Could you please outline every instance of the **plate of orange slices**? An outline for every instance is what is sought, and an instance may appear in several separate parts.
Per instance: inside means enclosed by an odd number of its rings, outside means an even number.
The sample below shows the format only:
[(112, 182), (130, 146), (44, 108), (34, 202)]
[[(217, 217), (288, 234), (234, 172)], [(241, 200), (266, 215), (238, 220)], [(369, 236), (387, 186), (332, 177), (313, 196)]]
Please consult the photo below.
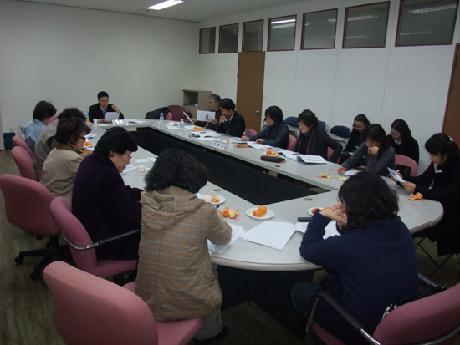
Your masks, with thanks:
[(267, 220), (273, 217), (274, 216), (274, 212), (263, 205), (260, 206), (252, 207), (247, 210), (246, 213), (249, 217), (258, 220)]
[(202, 200), (206, 202), (208, 202), (215, 206), (223, 204), (226, 200), (222, 195), (214, 194), (211, 195), (207, 194), (197, 194), (197, 197)]

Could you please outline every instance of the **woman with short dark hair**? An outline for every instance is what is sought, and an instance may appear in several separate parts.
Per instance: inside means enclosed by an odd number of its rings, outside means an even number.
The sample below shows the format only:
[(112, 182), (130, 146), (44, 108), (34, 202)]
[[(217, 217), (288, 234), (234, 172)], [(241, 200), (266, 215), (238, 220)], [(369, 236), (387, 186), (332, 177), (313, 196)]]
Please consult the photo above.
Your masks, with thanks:
[(207, 183), (206, 168), (192, 156), (182, 151), (170, 149), (161, 154), (146, 179), (146, 192), (142, 197), (142, 238), (139, 248), (138, 272), (136, 279), (136, 294), (146, 301), (153, 311), (158, 321), (180, 320), (195, 317), (205, 317), (203, 328), (197, 335), (198, 339), (214, 337), (222, 330), (222, 321), (220, 317), (221, 292), (216, 275), (212, 267), (207, 245), (207, 239), (216, 244), (227, 244), (231, 238), (231, 227), (219, 217), (215, 207), (197, 198), (196, 193)]
[[(307, 155), (319, 155), (326, 159), (330, 160), (332, 162), (337, 162), (341, 151), (342, 147), (337, 141), (333, 139), (323, 130), (319, 129), (319, 121), (315, 114), (310, 109), (306, 109), (298, 115), (299, 131), (299, 135), (294, 150), (296, 152)], [(328, 158), (328, 148), (331, 148), (333, 151), (332, 155)]]
[[(131, 154), (138, 149), (133, 137), (122, 127), (114, 127), (106, 131), (99, 140), (95, 148), (94, 153), (86, 157), (81, 163), (75, 179), (72, 201), (72, 211), (85, 227), (94, 242), (102, 240), (140, 228), (141, 209), (139, 201), (140, 197), (140, 190), (126, 186), (120, 174), (130, 162)], [(139, 235), (134, 235), (96, 248), (96, 254), (99, 260), (129, 260), (136, 259), (138, 254)]]
[[(299, 251), (303, 258), (331, 272), (320, 287), (311, 283), (297, 283), (292, 290), (292, 298), (295, 308), (308, 317), (316, 292), (320, 289), (327, 292), (335, 299), (354, 317), (363, 324), (365, 330), (371, 334), (381, 319), (387, 307), (393, 304), (400, 304), (416, 295), (418, 286), (416, 251), (409, 230), (397, 215), (398, 209), (397, 197), (384, 180), (374, 173), (362, 172), (346, 180), (339, 191), (339, 204), (316, 212), (305, 233)], [(363, 340), (360, 334), (330, 305), (320, 300), (314, 315), (315, 322), (346, 344), (362, 344)], [(332, 219), (339, 227), (340, 236), (334, 236), (324, 239), (325, 228)]]
[(385, 130), (378, 124), (371, 124), (364, 135), (365, 141), (355, 153), (338, 168), (337, 172), (340, 174), (344, 174), (347, 170), (354, 169), (364, 170), (385, 176), (389, 174), (387, 168), (395, 169), (395, 152), (388, 140)]
[(396, 119), (391, 125), (391, 135), (389, 136), (390, 144), (394, 147), (396, 155), (403, 155), (408, 157), (419, 163), (419, 147), (417, 141), (413, 137), (410, 129), (406, 122), (402, 119)]
[(85, 139), (84, 135), (89, 133), (90, 129), (81, 118), (72, 117), (59, 120), (57, 127), (55, 138), (57, 145), (48, 155), (44, 162), (40, 182), (47, 187), (50, 192), (56, 196), (63, 196), (71, 199), (74, 184), (74, 180), (80, 164), (83, 159), (81, 155)]
[(426, 142), (425, 147), (430, 156), (431, 163), (422, 175), (415, 177), (409, 176), (405, 177), (406, 182), (402, 184), (405, 190), (410, 193), (421, 193), (424, 199), (435, 200), (441, 203), (443, 208), (443, 216), (440, 222), (418, 234), (429, 237), (432, 241), (437, 241), (438, 255), (444, 255), (458, 253), (460, 252), (460, 219), (458, 216), (458, 207), (460, 203), (460, 154), (457, 145), (453, 139), (446, 134), (440, 133), (431, 136)]
[(245, 134), (242, 136), (242, 140), (247, 141), (249, 140), (254, 141), (259, 144), (268, 145), (275, 147), (278, 147), (283, 149), (287, 149), (289, 144), (289, 129), (287, 125), (283, 121), (283, 113), (281, 109), (277, 106), (269, 106), (265, 111), (265, 119), (267, 126), (257, 135), (249, 137)]

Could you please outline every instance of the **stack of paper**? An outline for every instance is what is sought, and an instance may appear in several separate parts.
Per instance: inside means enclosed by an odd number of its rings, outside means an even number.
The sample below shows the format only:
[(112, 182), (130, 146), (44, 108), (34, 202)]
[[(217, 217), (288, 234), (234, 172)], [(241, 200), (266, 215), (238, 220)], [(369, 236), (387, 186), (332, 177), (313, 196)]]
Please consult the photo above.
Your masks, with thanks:
[(219, 254), (223, 252), (229, 247), (235, 243), (245, 232), (244, 228), (240, 226), (231, 224), (229, 224), (232, 228), (232, 237), (229, 243), (224, 245), (217, 245), (208, 240), (207, 242), (208, 244), (208, 249), (211, 253), (218, 254)]
[(327, 162), (322, 156), (316, 155), (298, 155), (297, 158), (297, 160), (302, 162), (306, 164), (326, 164)]
[[(332, 221), (326, 226), (325, 230), (325, 234), (323, 238), (325, 239), (332, 236), (340, 236), (340, 234), (337, 230), (335, 221)], [(307, 222), (297, 222), (295, 225), (295, 231), (302, 232), (300, 233), (305, 233), (307, 229), (309, 223)]]
[(345, 171), (344, 175), (347, 176), (353, 176), (360, 172), (361, 172), (361, 170), (353, 169)]
[(280, 250), (282, 250), (289, 240), (295, 231), (294, 225), (287, 222), (265, 221), (248, 231), (243, 234), (242, 238), (249, 241)]

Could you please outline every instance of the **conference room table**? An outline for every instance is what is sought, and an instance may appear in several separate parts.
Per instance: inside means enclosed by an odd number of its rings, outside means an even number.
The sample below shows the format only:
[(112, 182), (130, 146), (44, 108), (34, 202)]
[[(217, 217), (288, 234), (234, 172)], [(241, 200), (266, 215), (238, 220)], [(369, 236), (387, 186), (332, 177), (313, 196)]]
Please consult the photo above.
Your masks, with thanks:
[[(317, 165), (303, 165), (296, 161), (287, 159), (285, 163), (279, 164), (259, 160), (265, 148), (237, 149), (234, 143), (238, 139), (222, 135), (213, 135), (214, 140), (199, 140), (191, 135), (191, 127), (179, 128), (168, 121), (152, 120), (128, 120), (118, 120), (116, 125), (125, 127), (134, 134), (140, 130), (151, 138), (162, 134), (191, 146), (195, 145), (211, 153), (239, 160), (244, 164), (251, 164), (262, 170), (263, 174), (276, 180), (279, 175), (286, 175), (307, 184), (320, 187), (323, 192), (265, 204), (275, 215), (269, 220), (296, 224), (298, 216), (306, 216), (309, 208), (330, 206), (338, 203), (338, 190), (345, 180), (336, 173), (338, 165), (333, 163)], [(285, 246), (280, 250), (239, 239), (221, 253), (212, 253), (212, 260), (216, 265), (254, 271), (302, 271), (318, 269), (316, 265), (303, 259), (298, 251), (303, 234), (296, 231)], [(391, 188), (395, 189), (399, 199), (399, 215), (411, 232), (419, 231), (438, 222), (442, 216), (442, 207), (440, 203), (430, 200), (410, 201), (406, 192), (393, 181), (386, 179)], [(241, 214), (235, 219), (228, 219), (228, 223), (242, 226), (246, 232), (261, 223), (245, 215), (247, 209), (258, 205), (216, 184), (209, 182), (199, 193), (204, 194), (218, 194), (227, 199), (222, 206), (238, 209)], [(145, 173), (153, 166), (156, 155), (145, 149), (141, 145), (131, 160), (132, 170), (122, 174), (125, 183), (140, 189), (145, 189)], [(96, 140), (110, 125), (95, 125), (92, 132), (96, 135)], [(331, 178), (318, 177), (323, 173), (328, 174)], [(240, 180), (232, 180), (233, 184), (239, 184)], [(271, 185), (265, 188), (270, 192)], [(146, 132), (145, 129), (154, 129)], [(200, 161), (199, 151), (197, 157)]]

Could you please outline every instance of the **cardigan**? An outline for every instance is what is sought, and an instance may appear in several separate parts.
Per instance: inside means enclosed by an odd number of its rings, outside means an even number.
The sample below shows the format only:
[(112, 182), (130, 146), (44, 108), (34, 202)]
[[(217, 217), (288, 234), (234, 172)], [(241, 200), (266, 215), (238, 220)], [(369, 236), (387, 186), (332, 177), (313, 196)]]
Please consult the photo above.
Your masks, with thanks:
[[(335, 276), (325, 282), (322, 288), (330, 294), (353, 316), (362, 323), (368, 333), (372, 333), (383, 315), (387, 306), (394, 304), (399, 304), (416, 295), (418, 287), (417, 262), (416, 250), (410, 232), (398, 216), (392, 220), (371, 222), (361, 229), (349, 229), (341, 231), (341, 236), (336, 236), (323, 239), (325, 228), (330, 220), (316, 212), (303, 237), (299, 251), (303, 258), (334, 272)], [(360, 337), (342, 317), (329, 305), (322, 301), (318, 305), (314, 318), (317, 323), (347, 344), (358, 344)]]
[(231, 227), (218, 216), (215, 207), (197, 198), (195, 194), (172, 185), (164, 190), (145, 192), (142, 196), (142, 238), (139, 248), (139, 258), (136, 281), (136, 294), (142, 298), (150, 307), (159, 321), (184, 319), (209, 315), (221, 306), (222, 296), (216, 274), (212, 267), (211, 259), (208, 250), (207, 239), (216, 244), (227, 244), (231, 238)]
[(380, 149), (377, 155), (368, 155), (368, 148), (365, 144), (361, 144), (357, 151), (355, 151), (351, 157), (342, 164), (345, 169), (349, 170), (357, 167), (361, 164), (364, 164), (366, 167), (366, 171), (372, 172), (384, 176), (388, 175), (387, 166), (394, 170), (395, 166), (395, 153), (394, 149), (390, 145), (386, 150)]
[[(72, 198), (72, 212), (77, 217), (88, 232), (94, 242), (133, 230), (140, 229), (141, 208), (139, 201), (141, 191), (125, 185), (123, 179), (109, 158), (95, 152), (81, 161), (74, 183), (74, 190)], [(134, 235), (96, 248), (97, 259), (136, 259), (139, 236)]]
[(51, 193), (56, 196), (64, 196), (70, 200), (72, 196), (75, 176), (82, 160), (82, 156), (70, 147), (62, 146), (64, 147), (57, 146), (59, 147), (52, 150), (46, 159), (43, 165), (43, 170), (41, 176), (40, 183), (46, 186)]
[(54, 138), (57, 130), (57, 126), (59, 121), (56, 121), (46, 127), (41, 134), (35, 144), (34, 151), (34, 161), (33, 165), (38, 177), (40, 178), (42, 171), (44, 162), (47, 157), (51, 151), (56, 145), (56, 142)]
[(443, 215), (441, 221), (432, 227), (425, 230), (431, 239), (437, 241), (438, 255), (445, 255), (449, 254), (460, 253), (460, 219), (458, 216), (458, 207), (460, 204), (460, 154), (457, 153), (442, 165), (435, 168), (433, 163), (420, 175), (416, 177), (408, 176), (404, 179), (417, 185), (414, 193), (420, 192), (424, 199), (435, 200), (441, 203), (443, 208)]
[(281, 148), (283, 149), (287, 149), (289, 144), (289, 127), (285, 124), (281, 122), (281, 123), (271, 126), (267, 126), (257, 135), (250, 137), (250, 140), (254, 141), (258, 139), (262, 139), (264, 140), (263, 144)]
[[(305, 134), (300, 133), (296, 144), (294, 150), (295, 152), (299, 152), (300, 154), (315, 155), (319, 155), (328, 160), (332, 162), (336, 162), (337, 161), (342, 150), (342, 146), (337, 141), (333, 139), (325, 132), (319, 129), (314, 130)], [(333, 148), (333, 153), (329, 160), (328, 156), (328, 148)]]
[(363, 138), (361, 133), (355, 129), (353, 129), (350, 134), (348, 141), (344, 149), (345, 152), (349, 152), (352, 153), (354, 152), (360, 147), (363, 142)]
[(216, 127), (217, 132), (230, 135), (236, 137), (240, 138), (243, 134), (246, 128), (245, 125), (245, 121), (242, 115), (235, 111), (230, 121), (228, 120), (225, 122), (217, 125), (217, 129)]

